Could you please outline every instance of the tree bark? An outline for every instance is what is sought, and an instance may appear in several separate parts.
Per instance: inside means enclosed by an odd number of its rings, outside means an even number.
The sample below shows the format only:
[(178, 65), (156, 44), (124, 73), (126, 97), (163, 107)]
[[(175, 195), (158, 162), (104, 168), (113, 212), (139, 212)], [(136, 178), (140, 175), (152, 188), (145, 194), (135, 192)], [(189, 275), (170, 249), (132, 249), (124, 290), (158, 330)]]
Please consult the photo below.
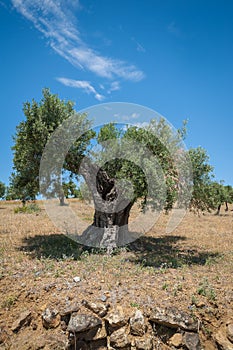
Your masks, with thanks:
[(85, 245), (85, 239), (88, 245), (93, 245), (101, 247), (106, 247), (111, 250), (113, 248), (119, 245), (123, 245), (126, 240), (127, 242), (128, 226), (129, 216), (133, 203), (123, 197), (119, 189), (117, 188), (115, 179), (110, 178), (106, 172), (95, 164), (93, 164), (89, 161), (85, 161), (81, 168), (81, 173), (85, 179), (92, 194), (95, 210), (93, 221), (92, 225), (83, 233), (83, 242)]
[(221, 205), (220, 203), (217, 209), (217, 211), (215, 215), (219, 215), (220, 213)]
[(61, 193), (59, 196), (60, 206), (64, 206), (65, 204), (65, 200), (64, 193)]

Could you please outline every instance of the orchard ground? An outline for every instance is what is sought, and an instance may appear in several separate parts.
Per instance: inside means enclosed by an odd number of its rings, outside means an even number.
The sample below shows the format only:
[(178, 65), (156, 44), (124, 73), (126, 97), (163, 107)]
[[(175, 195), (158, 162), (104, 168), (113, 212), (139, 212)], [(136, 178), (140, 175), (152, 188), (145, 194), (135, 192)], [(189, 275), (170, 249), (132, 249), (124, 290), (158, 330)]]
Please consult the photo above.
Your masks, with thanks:
[[(68, 299), (79, 303), (83, 300), (94, 301), (105, 298), (112, 304), (120, 304), (130, 312), (136, 308), (144, 309), (155, 306), (174, 306), (191, 314), (201, 320), (203, 336), (207, 339), (228, 319), (233, 318), (233, 216), (232, 205), (226, 213), (222, 207), (219, 217), (210, 212), (199, 216), (189, 212), (177, 228), (170, 234), (166, 234), (165, 230), (169, 215), (162, 214), (153, 229), (144, 236), (125, 247), (117, 249), (112, 255), (107, 255), (105, 251), (101, 251), (80, 245), (61, 234), (48, 217), (41, 202), (37, 203), (42, 210), (31, 213), (14, 213), (20, 203), (1, 201), (0, 207), (0, 329), (4, 329), (6, 334), (19, 343), (25, 337), (35, 338), (50, 333), (59, 335), (60, 330), (45, 330), (42, 325), (41, 314), (46, 306), (65, 307)], [(13, 334), (11, 328), (14, 321), (24, 310), (31, 310), (33, 314), (33, 326), (23, 329), (17, 334)], [(93, 212), (89, 205), (80, 200), (72, 199), (69, 204), (85, 220), (91, 224)], [(132, 210), (131, 219), (137, 215), (138, 210), (136, 206)]]

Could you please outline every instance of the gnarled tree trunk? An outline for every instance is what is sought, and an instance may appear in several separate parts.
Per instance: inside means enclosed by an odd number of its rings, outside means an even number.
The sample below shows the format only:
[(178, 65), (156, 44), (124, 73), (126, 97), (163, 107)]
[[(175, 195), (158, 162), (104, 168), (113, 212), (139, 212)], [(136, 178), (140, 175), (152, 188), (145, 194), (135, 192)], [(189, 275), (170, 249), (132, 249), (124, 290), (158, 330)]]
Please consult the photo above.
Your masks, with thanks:
[(106, 172), (95, 164), (93, 164), (89, 161), (85, 161), (85, 164), (82, 164), (81, 169), (81, 173), (85, 179), (92, 194), (95, 210), (93, 222), (82, 235), (82, 243), (102, 247), (106, 247), (111, 250), (113, 248), (119, 245), (123, 245), (127, 243), (129, 214), (132, 207), (133, 203), (123, 197), (119, 188), (117, 188), (115, 179), (110, 178)]

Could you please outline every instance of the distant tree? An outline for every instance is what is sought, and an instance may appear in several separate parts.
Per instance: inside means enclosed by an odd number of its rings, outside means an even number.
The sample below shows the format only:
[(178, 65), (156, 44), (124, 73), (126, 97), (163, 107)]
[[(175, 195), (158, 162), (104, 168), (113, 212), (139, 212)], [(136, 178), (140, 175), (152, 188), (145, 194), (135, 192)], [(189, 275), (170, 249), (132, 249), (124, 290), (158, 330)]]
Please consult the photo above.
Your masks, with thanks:
[(77, 198), (78, 196), (78, 189), (75, 183), (71, 179), (67, 182), (63, 182), (62, 186), (63, 188), (65, 198)]
[(233, 191), (232, 187), (228, 185), (226, 186), (224, 186), (223, 181), (220, 181), (220, 183), (216, 182), (213, 182), (212, 185), (212, 192), (213, 198), (215, 202), (216, 208), (217, 210), (216, 215), (219, 215), (220, 213), (221, 207), (224, 203), (225, 205), (225, 211), (229, 211), (228, 204), (233, 202)]
[(192, 198), (190, 202), (190, 209), (198, 212), (210, 211), (216, 208), (216, 197), (212, 183), (214, 175), (213, 172), (213, 167), (209, 163), (209, 158), (207, 154), (206, 150), (200, 147), (196, 147), (198, 148), (193, 148), (188, 151), (189, 156), (191, 160), (192, 165), (193, 177), (193, 187)]
[(9, 186), (6, 187), (5, 195), (5, 199), (8, 200), (14, 200), (18, 199), (16, 195), (15, 194), (14, 192), (13, 194), (13, 189)]
[(226, 202), (232, 204), (233, 202), (233, 187), (229, 185), (227, 185), (223, 186), (225, 187), (226, 195)]
[[(14, 138), (14, 146), (12, 147), (14, 154), (13, 163), (14, 165), (10, 183), (11, 192), (18, 198), (22, 200), (29, 199), (35, 199), (39, 191), (39, 172), (41, 159), (45, 146), (51, 135), (57, 128), (63, 122), (76, 113), (76, 126), (81, 128), (85, 125), (89, 125), (85, 115), (78, 115), (74, 110), (74, 103), (70, 101), (66, 101), (60, 100), (58, 96), (50, 92), (49, 89), (43, 89), (43, 95), (42, 99), (39, 103), (34, 100), (24, 103), (23, 108), (25, 119), (17, 126)], [(69, 166), (72, 167), (72, 161), (77, 163), (81, 161), (84, 151), (90, 139), (89, 135), (84, 135), (73, 147), (69, 154)], [(64, 194), (58, 185), (60, 203), (64, 204)]]
[(5, 194), (6, 190), (6, 187), (4, 183), (0, 181), (0, 198), (3, 198)]

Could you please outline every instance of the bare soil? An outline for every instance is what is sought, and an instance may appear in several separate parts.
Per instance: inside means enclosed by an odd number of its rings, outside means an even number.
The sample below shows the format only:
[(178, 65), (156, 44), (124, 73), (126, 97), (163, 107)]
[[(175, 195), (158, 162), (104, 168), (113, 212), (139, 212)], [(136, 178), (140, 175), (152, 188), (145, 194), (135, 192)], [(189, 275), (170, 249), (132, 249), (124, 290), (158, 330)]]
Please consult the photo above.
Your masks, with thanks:
[[(178, 227), (169, 235), (164, 232), (170, 215), (162, 214), (153, 229), (144, 236), (125, 247), (117, 249), (110, 256), (106, 252), (80, 245), (59, 232), (47, 216), (42, 203), (38, 202), (41, 211), (29, 214), (13, 212), (19, 203), (1, 201), (0, 207), (0, 349), (18, 349), (28, 349), (25, 345), (29, 339), (34, 345), (40, 339), (48, 342), (48, 337), (62, 337), (60, 329), (45, 330), (42, 325), (41, 314), (46, 307), (51, 305), (59, 310), (64, 307), (69, 299), (79, 303), (83, 300), (96, 301), (104, 296), (112, 304), (121, 304), (129, 314), (136, 308), (146, 309), (155, 306), (174, 306), (192, 314), (201, 321), (204, 340), (208, 340), (226, 320), (233, 318), (233, 213), (230, 206), (228, 213), (223, 209), (219, 216), (209, 213), (198, 216), (189, 212)], [(30, 310), (34, 316), (30, 327), (23, 328), (16, 334), (11, 330), (12, 324), (24, 310)], [(82, 218), (91, 224), (93, 209), (87, 204), (78, 200), (70, 200), (70, 204)], [(137, 216), (137, 208), (133, 208), (133, 216)], [(80, 277), (80, 282), (75, 282), (73, 277)]]

